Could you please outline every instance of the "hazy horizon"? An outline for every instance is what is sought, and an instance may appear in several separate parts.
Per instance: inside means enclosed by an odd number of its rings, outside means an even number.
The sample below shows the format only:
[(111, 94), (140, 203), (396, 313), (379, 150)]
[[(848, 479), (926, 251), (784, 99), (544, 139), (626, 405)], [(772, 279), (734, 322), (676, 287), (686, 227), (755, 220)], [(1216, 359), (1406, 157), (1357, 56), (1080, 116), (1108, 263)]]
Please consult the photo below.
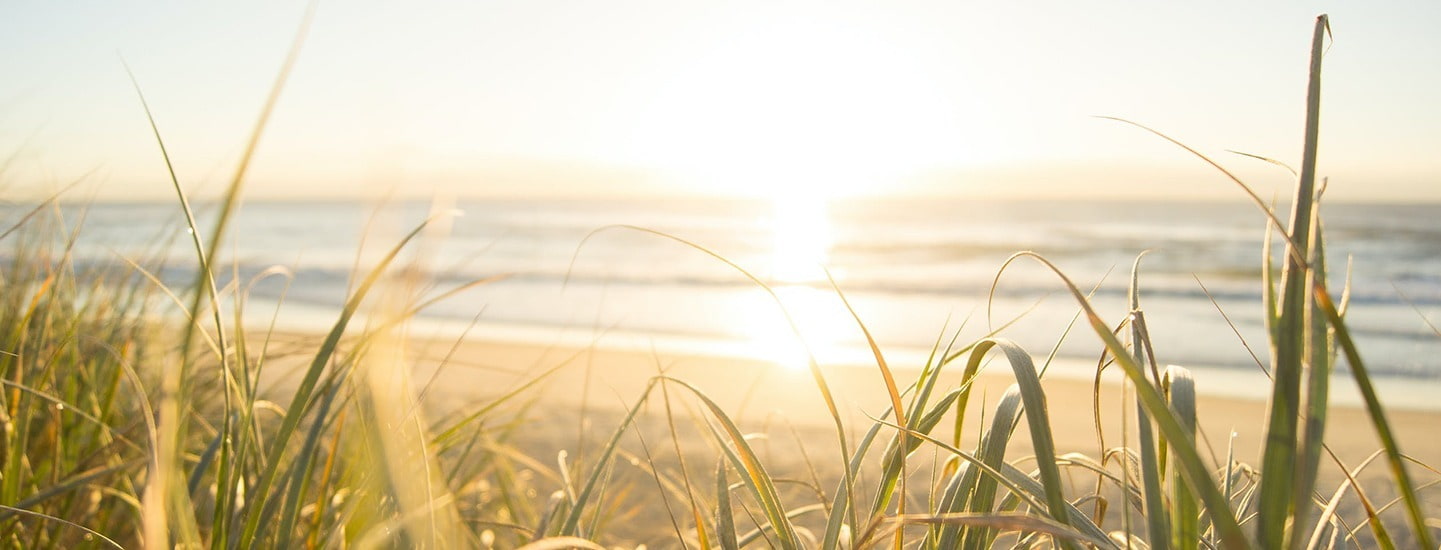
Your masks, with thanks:
[[(487, 197), (524, 198), (687, 196), (757, 197), (944, 196), (999, 198), (1242, 199), (1234, 184), (1183, 151), (1141, 130), (1093, 116), (1118, 116), (1154, 127), (1213, 156), (1253, 185), (1261, 197), (1287, 196), (1292, 178), (1282, 169), (1226, 152), (1233, 149), (1298, 164), (1309, 40), (1315, 15), (1329, 11), (1335, 35), (1324, 73), (1320, 176), (1330, 177), (1332, 200), (1384, 202), (1441, 201), (1440, 110), (1431, 99), (1441, 83), (1441, 56), (1427, 27), (1441, 9), (1422, 2), (1379, 7), (1327, 2), (1304, 6), (1102, 4), (1082, 8), (1063, 3), (976, 7), (930, 2), (885, 4), (749, 3), (702, 5), (626, 2), (591, 5), (543, 2), (425, 3), (405, 7), (366, 2), (321, 5), (247, 177), (247, 198)], [(0, 23), (0, 157), (8, 159), (0, 176), (9, 196), (44, 197), (70, 182), (99, 199), (162, 200), (173, 195), (162, 161), (121, 61), (123, 55), (145, 92), (185, 189), (200, 198), (225, 186), (304, 13), (303, 6), (126, 6), (95, 2), (76, 8), (39, 5), (14, 8)]]

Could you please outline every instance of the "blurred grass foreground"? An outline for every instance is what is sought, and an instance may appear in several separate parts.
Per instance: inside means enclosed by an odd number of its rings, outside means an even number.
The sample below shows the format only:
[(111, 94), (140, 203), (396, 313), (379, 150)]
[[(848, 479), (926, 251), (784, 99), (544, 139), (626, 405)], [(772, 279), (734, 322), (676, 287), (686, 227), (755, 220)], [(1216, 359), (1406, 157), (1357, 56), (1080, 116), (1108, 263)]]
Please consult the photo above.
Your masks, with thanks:
[[(244, 161), (209, 223), (201, 224), (175, 181), (198, 270), (189, 285), (166, 285), (153, 259), (135, 258), (120, 266), (75, 262), (72, 253), (84, 220), (67, 219), (52, 200), (1, 227), (6, 257), (0, 281), (0, 543), (7, 548), (517, 548), (983, 548), (1002, 547), (1197, 548), (1437, 547), (1438, 501), (1434, 416), (1384, 410), (1345, 322), (1345, 290), (1330, 287), (1315, 172), (1322, 53), (1329, 29), (1324, 15), (1315, 22), (1303, 152), (1288, 213), (1271, 208), (1212, 159), (1175, 142), (1235, 182), (1268, 222), (1263, 246), (1280, 248), (1281, 265), (1262, 268), (1271, 389), (1264, 405), (1198, 395), (1191, 371), (1155, 362), (1139, 296), (1145, 273), (1138, 258), (1124, 315), (1103, 316), (1068, 278), (1040, 255), (1020, 251), (1009, 262), (1039, 263), (1076, 302), (1078, 330), (1097, 338), (1095, 382), (1045, 379), (1048, 363), (1007, 338), (1004, 327), (976, 342), (940, 341), (924, 365), (890, 365), (876, 343), (868, 369), (831, 369), (810, 358), (803, 373), (775, 374), (753, 361), (715, 357), (681, 360), (591, 348), (560, 350), (504, 342), (434, 341), (408, 336), (408, 322), (429, 304), (489, 279), (436, 290), (419, 267), (426, 255), (408, 253), (441, 217), (414, 228), (352, 282), (328, 332), (301, 334), (276, 329), (276, 318), (249, 319), (245, 305), (250, 284), (222, 262), (229, 221), (243, 192)], [(1330, 383), (1350, 379), (1360, 390), (1363, 408), (1331, 406)], [(796, 407), (791, 417), (746, 417), (747, 403), (771, 399)], [(281, 76), (243, 158), (249, 160), (283, 82)], [(587, 397), (603, 371), (615, 394)], [(850, 394), (881, 404), (874, 410), (853, 410)], [(1256, 453), (1234, 443), (1249, 434), (1262, 444)], [(452, 371), (477, 364), (510, 365), (505, 369)], [(730, 264), (773, 296), (762, 280)], [(286, 277), (278, 268), (255, 278)]]

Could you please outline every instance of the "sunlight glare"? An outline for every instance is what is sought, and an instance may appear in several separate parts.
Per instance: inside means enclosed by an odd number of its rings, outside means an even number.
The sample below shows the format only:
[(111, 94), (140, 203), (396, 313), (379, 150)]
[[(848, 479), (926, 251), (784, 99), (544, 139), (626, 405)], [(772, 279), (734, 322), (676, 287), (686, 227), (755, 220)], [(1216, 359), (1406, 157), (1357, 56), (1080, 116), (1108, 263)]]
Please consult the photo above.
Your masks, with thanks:
[(804, 369), (808, 364), (807, 343), (816, 357), (834, 356), (846, 325), (842, 323), (848, 316), (832, 292), (825, 290), (826, 268), (833, 239), (826, 201), (815, 193), (776, 193), (771, 201), (772, 213), (770, 220), (771, 240), (770, 281), (778, 298), (790, 313), (804, 341), (799, 340), (781, 313), (771, 310), (749, 320), (751, 346), (758, 357), (772, 361), (786, 369)]
[(849, 326), (846, 322), (849, 316), (834, 293), (827, 288), (826, 267), (833, 238), (826, 200), (814, 194), (778, 193), (772, 200), (770, 282), (777, 297), (788, 311), (800, 334), (800, 340), (781, 312), (766, 307), (745, 323), (750, 333), (750, 346), (757, 357), (772, 361), (786, 369), (804, 369), (810, 361), (806, 345), (819, 361), (836, 357)]
[(755, 24), (671, 74), (636, 123), (628, 141), (639, 164), (653, 166), (693, 189), (733, 196), (764, 197), (803, 192), (834, 197), (885, 193), (900, 179), (953, 160), (966, 147), (957, 141), (952, 123), (953, 101), (910, 54), (856, 21), (820, 20), (797, 13), (794, 20)]
[(820, 198), (790, 195), (778, 197), (772, 201), (771, 229), (772, 233), (772, 281), (777, 284), (801, 284), (825, 281), (824, 265), (828, 262), (832, 238), (826, 202)]
[(842, 354), (841, 344), (854, 328), (849, 315), (833, 292), (806, 286), (783, 286), (775, 289), (778, 297), (795, 322), (803, 341), (797, 337), (782, 313), (774, 308), (766, 308), (747, 323), (751, 355), (772, 362), (786, 370), (802, 370), (808, 367), (810, 356), (807, 349), (822, 363), (837, 360)]

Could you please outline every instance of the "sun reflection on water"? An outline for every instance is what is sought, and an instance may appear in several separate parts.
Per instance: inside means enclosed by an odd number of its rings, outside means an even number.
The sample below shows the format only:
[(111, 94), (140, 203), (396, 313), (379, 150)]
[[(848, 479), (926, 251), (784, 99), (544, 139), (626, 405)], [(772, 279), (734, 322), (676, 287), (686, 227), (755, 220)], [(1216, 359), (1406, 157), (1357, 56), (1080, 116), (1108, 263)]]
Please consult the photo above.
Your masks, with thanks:
[(787, 285), (775, 288), (776, 294), (797, 327), (793, 331), (783, 313), (773, 307), (754, 312), (747, 327), (752, 354), (788, 370), (799, 370), (807, 368), (811, 354), (820, 363), (831, 363), (839, 358), (844, 335), (855, 329), (849, 314), (832, 291), (808, 286)]
[(825, 268), (832, 243), (832, 229), (825, 202), (813, 196), (782, 196), (774, 199), (771, 223), (772, 237), (770, 280), (773, 289), (797, 328), (793, 330), (782, 312), (774, 309), (752, 312), (746, 324), (751, 347), (755, 355), (789, 369), (805, 369), (812, 353), (821, 362), (836, 354), (843, 332), (850, 328), (850, 318), (837, 296), (828, 287)]

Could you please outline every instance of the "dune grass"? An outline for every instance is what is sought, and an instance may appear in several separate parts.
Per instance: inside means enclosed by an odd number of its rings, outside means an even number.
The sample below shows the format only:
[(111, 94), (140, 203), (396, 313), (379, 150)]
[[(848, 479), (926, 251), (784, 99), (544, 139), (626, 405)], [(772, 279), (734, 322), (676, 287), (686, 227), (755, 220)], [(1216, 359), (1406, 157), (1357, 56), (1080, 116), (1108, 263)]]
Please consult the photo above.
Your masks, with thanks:
[[(1323, 15), (1315, 24), (1303, 158), (1288, 223), (1214, 160), (1186, 147), (1241, 186), (1268, 220), (1264, 274), (1273, 384), (1260, 469), (1216, 459), (1199, 437), (1195, 383), (1185, 368), (1159, 368), (1149, 341), (1141, 295), (1142, 261), (1133, 267), (1129, 310), (1123, 318), (1105, 318), (1071, 280), (1041, 256), (1022, 251), (1000, 268), (1032, 261), (1053, 272), (1099, 341), (1100, 368), (1121, 369), (1129, 395), (1122, 443), (1091, 456), (1057, 450), (1051, 415), (1087, 415), (1101, 411), (1049, 411), (1042, 364), (1001, 332), (973, 342), (938, 345), (915, 381), (897, 378), (874, 339), (869, 341), (890, 409), (873, 417), (863, 436), (853, 442), (820, 365), (812, 357), (809, 371), (833, 421), (838, 455), (804, 456), (809, 481), (780, 473), (733, 414), (686, 380), (659, 372), (612, 422), (600, 448), (553, 456), (532, 454), (525, 445), (528, 395), (560, 365), (465, 411), (438, 411), (422, 401), (404, 357), (406, 320), (433, 300), (402, 253), (425, 232), (430, 220), (413, 229), (355, 281), (331, 329), (306, 348), (282, 350), (244, 314), (247, 283), (224, 271), (220, 246), (243, 187), (245, 161), (232, 179), (206, 241), (179, 183), (170, 173), (193, 238), (197, 279), (186, 288), (167, 288), (148, 272), (167, 259), (134, 259), (126, 268), (87, 268), (70, 257), (84, 220), (68, 220), (54, 203), (41, 204), (0, 235), (10, 259), (0, 277), (0, 543), (9, 548), (137, 547), (234, 548), (462, 547), (602, 548), (639, 542), (686, 548), (984, 548), (997, 547), (1208, 548), (1435, 547), (1436, 518), (1426, 518), (1411, 471), (1424, 467), (1402, 453), (1345, 323), (1344, 304), (1328, 290), (1316, 175), (1321, 57), (1329, 23)], [(1366, 464), (1342, 464), (1324, 444), (1330, 380), (1339, 353), (1361, 390), (1404, 522), (1381, 521), (1386, 508), (1354, 478)], [(976, 378), (990, 362), (1008, 366), (1016, 382), (978, 420), (966, 414)], [(1323, 495), (1318, 473), (1327, 462), (1348, 475), (1346, 483)], [(643, 430), (646, 404), (661, 401), (666, 408), (659, 430)], [(280, 77), (245, 152), (254, 151), (285, 76)], [(1273, 277), (1269, 249), (1273, 233), (1286, 249), (1278, 277)], [(263, 386), (265, 372), (295, 368), (292, 384)], [(1023, 422), (1030, 454), (1017, 455), (1010, 444)], [(1345, 518), (1340, 501), (1353, 493), (1360, 510)], [(673, 404), (698, 428), (684, 437)], [(703, 451), (682, 450), (681, 439), (703, 441)], [(948, 387), (941, 375), (960, 369), (960, 383)], [(974, 448), (962, 447), (961, 433), (978, 432)], [(771, 294), (760, 279), (716, 255)], [(624, 443), (631, 432), (641, 437), (639, 450)], [(658, 432), (672, 448), (652, 445)]]

